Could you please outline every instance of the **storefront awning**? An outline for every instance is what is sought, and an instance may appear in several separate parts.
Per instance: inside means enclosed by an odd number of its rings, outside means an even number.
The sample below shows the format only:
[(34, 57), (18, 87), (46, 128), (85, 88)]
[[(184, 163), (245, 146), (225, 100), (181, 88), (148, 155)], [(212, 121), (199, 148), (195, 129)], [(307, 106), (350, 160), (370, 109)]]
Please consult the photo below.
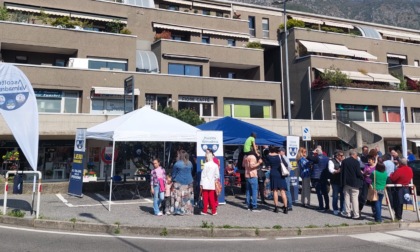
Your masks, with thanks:
[(191, 6), (192, 2), (191, 1), (179, 0), (164, 0), (164, 2), (176, 3), (178, 4), (187, 5)]
[(393, 58), (404, 59), (405, 59), (408, 57), (404, 55), (393, 54), (389, 54), (388, 52), (387, 57)]
[(355, 55), (351, 53), (348, 48), (342, 45), (330, 44), (317, 42), (307, 41), (300, 40), (299, 42), (306, 48), (308, 52), (324, 53), (329, 54), (333, 54), (350, 56), (354, 56)]
[(127, 20), (119, 18), (114, 17), (110, 17), (98, 15), (83, 13), (79, 13), (71, 12), (71, 17), (76, 18), (82, 19), (99, 21), (108, 22), (114, 22), (117, 20), (122, 23), (125, 24), (127, 24)]
[[(105, 87), (97, 87), (93, 86), (91, 90), (95, 93), (93, 94), (111, 95), (119, 95), (123, 96), (124, 94), (124, 88)], [(140, 95), (140, 90), (138, 89), (134, 89), (134, 94), (136, 95)]]
[[(340, 70), (342, 73), (347, 75), (349, 79), (353, 80), (364, 81), (373, 81), (372, 77), (369, 76), (357, 71), (346, 71)], [(319, 68), (314, 68), (322, 73), (326, 72), (325, 71), (325, 69)]]
[(354, 54), (354, 57), (359, 58), (368, 59), (377, 60), (377, 57), (365, 51), (364, 51), (349, 49), (350, 52)]
[(233, 37), (240, 38), (249, 39), (250, 37), (249, 33), (234, 33), (226, 31), (210, 30), (203, 30), (202, 33), (204, 34), (208, 34), (221, 36), (228, 37)]
[(171, 30), (184, 31), (195, 33), (201, 33), (201, 29), (190, 27), (180, 26), (165, 24), (157, 23), (153, 23), (153, 27), (156, 28)]
[(400, 80), (396, 78), (389, 74), (382, 74), (372, 73), (368, 73), (369, 76), (373, 78), (373, 81), (378, 82), (396, 83), (400, 83)]
[(193, 4), (194, 7), (200, 7), (210, 9), (214, 9), (218, 10), (229, 11), (229, 12), (231, 11), (231, 7), (225, 6), (215, 5), (211, 4), (199, 3), (194, 1)]
[(411, 76), (405, 75), (405, 77), (411, 80), (416, 81), (420, 81), (420, 76)]
[(323, 23), (327, 26), (330, 26), (349, 29), (354, 29), (354, 26), (349, 24), (338, 23), (336, 22), (326, 21)]
[(303, 17), (291, 16), (292, 18), (293, 19), (302, 21), (306, 23), (318, 24), (322, 24), (325, 23), (321, 20), (314, 19)]
[(136, 70), (140, 72), (159, 72), (159, 68), (157, 58), (155, 54), (151, 51), (147, 51), (137, 50), (136, 53)]

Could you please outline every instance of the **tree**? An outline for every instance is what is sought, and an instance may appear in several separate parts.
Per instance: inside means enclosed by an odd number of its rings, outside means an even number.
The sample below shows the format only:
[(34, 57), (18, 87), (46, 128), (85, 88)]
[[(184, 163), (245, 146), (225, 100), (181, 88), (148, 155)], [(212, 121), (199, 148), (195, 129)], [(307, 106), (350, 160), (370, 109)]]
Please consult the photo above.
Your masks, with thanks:
[(351, 81), (346, 74), (342, 73), (339, 68), (336, 68), (333, 66), (328, 69), (325, 69), (324, 73), (321, 74), (321, 79), (329, 85), (334, 86), (348, 86), (351, 82)]
[(0, 20), (6, 21), (9, 20), (10, 16), (10, 14), (8, 12), (7, 8), (3, 7), (0, 7)]
[(178, 111), (175, 110), (171, 107), (165, 107), (161, 112), (170, 116), (174, 117), (191, 125), (196, 126), (201, 124), (205, 122), (204, 120), (199, 117), (199, 116), (194, 110), (190, 109), (182, 109)]

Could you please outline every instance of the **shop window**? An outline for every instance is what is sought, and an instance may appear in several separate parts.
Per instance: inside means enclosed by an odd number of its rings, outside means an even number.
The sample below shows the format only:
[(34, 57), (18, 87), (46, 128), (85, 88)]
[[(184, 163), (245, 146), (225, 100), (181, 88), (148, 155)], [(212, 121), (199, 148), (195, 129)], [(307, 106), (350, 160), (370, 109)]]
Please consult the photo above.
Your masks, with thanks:
[(270, 101), (248, 100), (231, 99), (227, 99), (224, 103), (224, 116), (231, 116), (237, 118), (272, 118), (272, 106)]
[(399, 107), (383, 107), (383, 117), (385, 122), (401, 122), (401, 118), (400, 109)]
[[(115, 95), (114, 97), (96, 97), (92, 98), (92, 103), (91, 114), (103, 114), (116, 115), (120, 115), (124, 114), (124, 100), (123, 96), (119, 95)], [(125, 104), (126, 108), (132, 108), (133, 104), (131, 99), (126, 99), (126, 100)]]
[(338, 104), (336, 107), (337, 115), (337, 119), (342, 122), (346, 124), (348, 124), (352, 121), (374, 122), (374, 107), (360, 105)]
[(178, 110), (185, 109), (189, 109), (193, 110), (200, 116), (213, 116), (214, 102), (214, 98), (210, 97), (187, 96), (180, 96), (178, 97), (179, 101)]
[(38, 110), (41, 113), (78, 113), (79, 109), (79, 92), (69, 91), (42, 90), (34, 90), (37, 102)]

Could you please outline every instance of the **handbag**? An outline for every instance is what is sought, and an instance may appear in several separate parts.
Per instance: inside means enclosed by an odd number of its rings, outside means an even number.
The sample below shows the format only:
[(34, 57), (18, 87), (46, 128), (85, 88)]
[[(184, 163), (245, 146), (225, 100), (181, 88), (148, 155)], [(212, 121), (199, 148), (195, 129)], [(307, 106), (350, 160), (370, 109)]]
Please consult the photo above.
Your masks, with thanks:
[(367, 199), (368, 200), (372, 202), (373, 201), (378, 201), (378, 196), (376, 188), (375, 189), (376, 185), (376, 174), (374, 170), (374, 181), (373, 185), (375, 186), (374, 188), (371, 183), (371, 185), (369, 185)]
[(221, 193), (222, 189), (222, 187), (219, 179), (218, 178), (215, 182), (215, 190), (217, 195), (219, 195)]
[(287, 168), (283, 163), (283, 159), (280, 155), (280, 165), (281, 175), (284, 177), (290, 176), (288, 175), (290, 174), (288, 169)]

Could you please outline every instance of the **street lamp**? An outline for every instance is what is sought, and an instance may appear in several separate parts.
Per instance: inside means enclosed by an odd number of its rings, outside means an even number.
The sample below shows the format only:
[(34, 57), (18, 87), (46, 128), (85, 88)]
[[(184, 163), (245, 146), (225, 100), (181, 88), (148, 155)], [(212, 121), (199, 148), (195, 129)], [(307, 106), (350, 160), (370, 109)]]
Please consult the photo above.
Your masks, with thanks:
[(287, 99), (287, 104), (288, 124), (288, 135), (292, 135), (291, 124), (291, 110), (290, 89), (289, 72), (288, 55), (288, 51), (287, 30), (287, 22), (286, 7), (286, 3), (292, 0), (285, 0), (283, 1), (274, 1), (273, 4), (278, 5), (283, 4), (284, 25), (284, 34), (285, 60), (285, 73), (284, 73), (286, 77)]

